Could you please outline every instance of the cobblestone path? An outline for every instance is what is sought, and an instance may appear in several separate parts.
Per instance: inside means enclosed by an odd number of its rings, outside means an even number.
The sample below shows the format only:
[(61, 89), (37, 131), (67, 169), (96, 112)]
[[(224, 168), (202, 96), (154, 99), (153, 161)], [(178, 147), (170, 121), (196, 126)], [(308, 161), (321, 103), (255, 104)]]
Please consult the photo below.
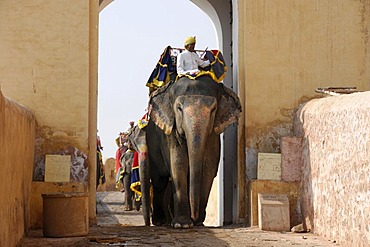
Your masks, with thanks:
[(123, 211), (123, 193), (119, 192), (97, 192), (97, 225), (90, 227), (89, 233), (87, 237), (49, 238), (43, 237), (42, 230), (31, 231), (25, 239), (22, 246), (34, 247), (55, 246), (71, 246), (75, 247), (94, 246), (156, 246), (160, 247), (173, 246), (178, 247), (197, 246), (201, 247), (206, 246), (217, 247), (226, 246), (237, 247), (246, 246), (250, 247), (259, 246), (265, 247), (298, 246), (308, 246), (312, 247), (331, 246), (341, 246), (331, 241), (310, 233), (274, 232), (260, 230), (256, 227), (246, 227), (242, 225), (234, 225), (222, 227), (195, 227), (191, 229), (173, 229), (169, 227), (145, 227), (143, 219), (140, 211)]

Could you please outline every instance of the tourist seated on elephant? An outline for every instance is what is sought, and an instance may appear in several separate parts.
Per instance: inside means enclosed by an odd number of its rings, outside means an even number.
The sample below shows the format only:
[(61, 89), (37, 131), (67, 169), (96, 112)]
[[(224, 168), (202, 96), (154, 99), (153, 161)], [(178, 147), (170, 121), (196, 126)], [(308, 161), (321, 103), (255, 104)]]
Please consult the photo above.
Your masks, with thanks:
[(192, 80), (205, 75), (211, 77), (215, 82), (220, 83), (225, 77), (228, 69), (221, 52), (218, 50), (195, 50), (196, 37), (189, 37), (185, 39), (184, 46), (186, 48), (172, 48), (171, 46), (167, 46), (161, 56), (157, 64), (151, 74), (146, 84), (149, 89), (149, 96), (156, 90), (166, 85), (171, 81), (176, 81), (180, 78), (185, 76)]
[(185, 50), (178, 55), (177, 58), (177, 64), (176, 62), (177, 70), (177, 74), (180, 75), (190, 75), (194, 76), (199, 73), (200, 73), (199, 67), (204, 68), (210, 65), (210, 61), (206, 59), (199, 57), (199, 56), (195, 51), (196, 39), (195, 35), (194, 37), (188, 37), (185, 39), (184, 46)]

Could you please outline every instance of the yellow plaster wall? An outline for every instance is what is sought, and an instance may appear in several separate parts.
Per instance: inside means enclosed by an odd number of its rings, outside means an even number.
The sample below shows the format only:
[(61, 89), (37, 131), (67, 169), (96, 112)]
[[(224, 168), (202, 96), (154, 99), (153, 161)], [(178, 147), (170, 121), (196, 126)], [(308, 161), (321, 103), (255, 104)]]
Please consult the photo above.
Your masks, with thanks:
[[(84, 182), (89, 181), (90, 185), (89, 189), (92, 195), (90, 201), (90, 221), (95, 219), (95, 173), (94, 164), (96, 157), (97, 84), (98, 12), (99, 0), (60, 0), (56, 1), (26, 0), (1, 0), (0, 5), (0, 45), (1, 49), (0, 64), (0, 86), (5, 94), (33, 111), (37, 122), (34, 173), (34, 180), (43, 181), (43, 172), (46, 154), (74, 154), (79, 167), (72, 170), (72, 182)], [(93, 168), (88, 172), (89, 165)], [(73, 171), (82, 171), (82, 174)]]
[(0, 201), (0, 246), (18, 246), (18, 244), (23, 237), (26, 230), (29, 229), (29, 222), (26, 216), (31, 213), (27, 205), (29, 204), (31, 187), (34, 155), (36, 125), (34, 116), (30, 110), (8, 98), (4, 97), (0, 89), (0, 162), (1, 166), (0, 179), (1, 196)]
[(64, 0), (56, 1), (48, 1), (2, 0), (0, 11), (0, 30), (2, 53), (0, 60), (1, 83), (4, 94), (25, 105), (34, 111), (39, 125), (44, 126), (50, 126), (55, 130), (72, 132), (77, 144), (86, 150), (88, 111), (89, 75), (89, 0), (73, 1)]
[(88, 127), (89, 65), (89, 0), (76, 1), (72, 4), (68, 1), (17, 1), (5, 0), (1, 2), (0, 15), (0, 46), (2, 50), (2, 55), (0, 59), (1, 86), (4, 93), (18, 102), (28, 107), (34, 112), (38, 124), (37, 137), (38, 141), (36, 159), (43, 159), (44, 154), (51, 154), (69, 147), (75, 147), (85, 153), (88, 153), (88, 131)]
[[(370, 20), (370, 1), (341, 0), (335, 2), (328, 0), (319, 1), (305, 0), (245, 0), (238, 1), (239, 29), (239, 88), (244, 97), (244, 109), (247, 146), (261, 149), (266, 152), (278, 150), (278, 136), (283, 135), (290, 131), (293, 116), (292, 111), (301, 103), (318, 95), (314, 91), (317, 87), (340, 86), (356, 86), (360, 90), (368, 90), (370, 86), (369, 82), (370, 72), (369, 26)], [(271, 136), (267, 138), (270, 132)]]

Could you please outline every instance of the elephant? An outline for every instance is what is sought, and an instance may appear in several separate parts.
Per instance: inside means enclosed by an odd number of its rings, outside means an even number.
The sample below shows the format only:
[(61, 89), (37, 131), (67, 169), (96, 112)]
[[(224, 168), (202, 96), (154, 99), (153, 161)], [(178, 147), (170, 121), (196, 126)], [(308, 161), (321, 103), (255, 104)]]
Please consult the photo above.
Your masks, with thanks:
[[(149, 170), (148, 158), (146, 139), (146, 128), (141, 128), (137, 125), (135, 125), (129, 135), (129, 142), (134, 150), (138, 152), (139, 156), (139, 168), (140, 180), (142, 196), (142, 209), (144, 221), (146, 226), (150, 226), (150, 217), (153, 210), (153, 197), (151, 191), (151, 177), (156, 177), (157, 173), (155, 169)], [(166, 189), (161, 205), (164, 209), (165, 219), (165, 225), (170, 224), (173, 217), (173, 198), (172, 193), (171, 178), (169, 184)]]
[[(220, 157), (220, 134), (230, 125), (238, 121), (242, 110), (239, 97), (222, 83), (217, 83), (210, 77), (205, 75), (192, 80), (185, 76), (180, 78), (176, 81), (171, 81), (166, 85), (153, 92), (149, 100), (150, 116), (145, 132), (146, 147), (143, 164), (147, 164), (142, 172), (146, 177), (149, 173), (153, 189), (153, 201), (152, 224), (157, 225), (163, 225), (166, 221), (165, 205), (162, 205), (169, 179), (172, 178), (173, 200), (173, 218), (170, 225), (174, 228), (190, 228), (194, 226), (202, 226), (206, 216), (206, 207), (213, 180), (217, 174)], [(149, 188), (144, 188), (146, 194)], [(143, 198), (147, 196), (143, 194)]]
[(142, 210), (144, 221), (146, 226), (150, 226), (151, 205), (150, 190), (150, 186), (151, 188), (149, 165), (147, 157), (146, 131), (145, 130), (146, 128), (141, 129), (137, 125), (133, 127), (128, 135), (129, 142), (134, 150), (138, 152), (139, 160), (140, 189), (142, 193)]
[(127, 211), (132, 211), (133, 209), (133, 204), (138, 212), (140, 209), (140, 205), (141, 203), (135, 199), (135, 194), (131, 189), (131, 179), (132, 165), (135, 151), (133, 149), (129, 148), (120, 158), (120, 162), (122, 166), (122, 172), (121, 172), (123, 187), (124, 185), (125, 205), (124, 210)]

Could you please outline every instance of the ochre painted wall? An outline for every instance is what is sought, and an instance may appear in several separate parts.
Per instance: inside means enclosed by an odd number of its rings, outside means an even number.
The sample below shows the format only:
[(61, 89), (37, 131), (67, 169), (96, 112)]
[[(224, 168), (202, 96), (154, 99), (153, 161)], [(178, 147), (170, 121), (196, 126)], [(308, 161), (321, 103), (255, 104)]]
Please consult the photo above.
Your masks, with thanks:
[(240, 143), (245, 142), (239, 151), (239, 162), (246, 162), (248, 180), (256, 177), (257, 152), (280, 152), (280, 137), (292, 135), (292, 128), (294, 112), (299, 104), (313, 98), (321, 96), (314, 92), (317, 87), (356, 86), (358, 90), (370, 90), (370, 46), (369, 41), (370, 19), (370, 1), (344, 0), (336, 1), (324, 0), (320, 1), (304, 0), (240, 0), (238, 4), (239, 29), (238, 34), (238, 54), (239, 94), (243, 102), (244, 118), (240, 123), (238, 131)]
[(96, 139), (97, 97), (98, 11), (99, 0), (63, 0), (53, 1), (1, 0), (0, 5), (0, 45), (1, 49), (0, 64), (0, 85), (5, 95), (25, 106), (34, 112), (37, 123), (33, 181), (44, 181), (43, 172), (45, 168), (45, 154), (67, 154), (72, 155), (71, 182), (89, 183), (91, 195), (90, 206), (90, 219), (94, 222), (95, 214), (95, 183)]
[(8, 98), (4, 97), (0, 89), (0, 162), (1, 166), (0, 179), (1, 196), (0, 203), (0, 246), (16, 246), (23, 237), (29, 225), (29, 220), (27, 217), (30, 213), (30, 209), (26, 206), (29, 204), (31, 187), (34, 155), (36, 122), (33, 115), (30, 110)]

